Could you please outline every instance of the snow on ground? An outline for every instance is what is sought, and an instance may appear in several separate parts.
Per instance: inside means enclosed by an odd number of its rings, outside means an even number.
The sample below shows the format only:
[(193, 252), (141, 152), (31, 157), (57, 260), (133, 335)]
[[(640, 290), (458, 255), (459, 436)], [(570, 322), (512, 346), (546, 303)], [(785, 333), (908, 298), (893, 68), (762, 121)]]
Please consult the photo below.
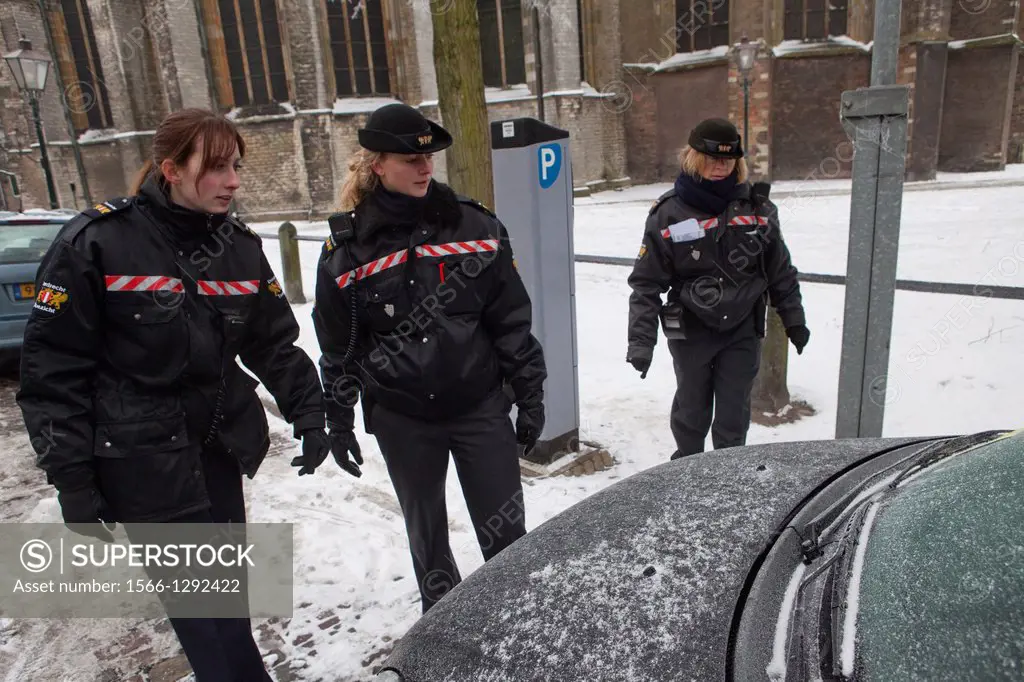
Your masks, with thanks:
[[(309, 661), (309, 680), (329, 670), (340, 676), (359, 673), (361, 658), (399, 636), (419, 615), (401, 518), (375, 441), (359, 432), (366, 462), (363, 478), (355, 480), (328, 465), (312, 479), (297, 480), (283, 460), (273, 461), (251, 485), (254, 518), (297, 522), (296, 603), (311, 601), (315, 606), (297, 610), (307, 618), (322, 604), (343, 599), (352, 605), (342, 615), (343, 625), (357, 628)], [(1017, 360), (1024, 340), (1024, 302), (898, 291), (896, 297), (884, 436), (929, 435), (1021, 426), (1019, 407), (1024, 369)], [(667, 422), (674, 384), (670, 357), (663, 342), (657, 347), (651, 372), (644, 381), (624, 362), (629, 288), (626, 267), (576, 264), (581, 439), (604, 444), (618, 461), (613, 469), (584, 478), (554, 478), (525, 482), (527, 528), (533, 528), (576, 502), (623, 477), (662, 462), (674, 448)], [(1020, 187), (906, 193), (898, 275), (903, 278), (1023, 286), (1024, 239), (1012, 200), (1020, 195)], [(789, 387), (795, 398), (809, 401), (819, 413), (794, 424), (770, 428), (752, 425), (750, 443), (834, 438), (844, 295), (842, 286), (805, 284), (803, 290), (812, 340), (803, 355), (790, 354)], [(849, 196), (811, 198), (784, 216), (784, 230), (798, 266), (807, 271), (842, 274), (845, 267)], [(587, 205), (583, 200), (576, 205), (576, 252), (633, 257), (648, 204)], [(448, 488), (453, 548), (465, 574), (481, 564), (457, 478), (450, 470)], [(301, 343), (314, 359), (318, 357), (308, 304), (294, 308), (303, 329)], [(311, 298), (318, 243), (303, 243), (304, 290)], [(273, 265), (280, 263), (276, 242), (267, 240), (264, 247)], [(323, 234), (323, 224), (302, 225), (302, 232)]]
[[(299, 479), (288, 461), (298, 452), (287, 425), (271, 414), (271, 425), (278, 437), (294, 444), (293, 450), (270, 456), (256, 478), (247, 482), (250, 521), (295, 523), (294, 617), (285, 624), (253, 623), (276, 632), (290, 671), (277, 680), (364, 680), (420, 614), (402, 518), (376, 443), (361, 430), (361, 413), (355, 420), (365, 460), (361, 479), (350, 478), (329, 459), (315, 475)], [(1024, 302), (898, 291), (896, 295), (885, 436), (930, 435), (1022, 426), (1019, 409), (1024, 368), (1018, 361), (1024, 340)], [(629, 267), (576, 264), (581, 439), (606, 446), (617, 462), (613, 469), (580, 478), (523, 479), (528, 530), (615, 481), (665, 461), (674, 448), (667, 420), (674, 384), (670, 357), (662, 340), (656, 349), (652, 369), (644, 381), (625, 361)], [(906, 193), (899, 265), (900, 277), (940, 281), (975, 282), (989, 272), (988, 284), (1024, 286), (1021, 222), (1015, 208), (1020, 187)], [(772, 428), (752, 425), (750, 443), (834, 437), (844, 295), (840, 285), (804, 284), (803, 289), (811, 340), (803, 355), (790, 354), (789, 386), (794, 398), (808, 401), (819, 413), (796, 423)], [(784, 215), (783, 229), (797, 265), (806, 272), (843, 273), (845, 265), (849, 197), (813, 197)], [(588, 198), (576, 201), (576, 252), (634, 257), (651, 195), (661, 193), (656, 185), (621, 193), (641, 200), (610, 204)], [(464, 576), (483, 563), (453, 466), (447, 484), (452, 546)], [(302, 330), (299, 342), (314, 361), (320, 358), (310, 318), (319, 242), (302, 242), (301, 254), (306, 302), (293, 308)], [(99, 665), (87, 651), (51, 663), (44, 680), (95, 679)], [(49, 497), (27, 515), (34, 520), (57, 520), (56, 504)], [(280, 276), (280, 254), (276, 240), (266, 239), (263, 248)], [(36, 655), (7, 641), (5, 653), (24, 663)], [(302, 234), (325, 234), (324, 223), (296, 223)], [(254, 225), (259, 232), (274, 232), (277, 224)], [(110, 625), (111, 638), (121, 632)]]

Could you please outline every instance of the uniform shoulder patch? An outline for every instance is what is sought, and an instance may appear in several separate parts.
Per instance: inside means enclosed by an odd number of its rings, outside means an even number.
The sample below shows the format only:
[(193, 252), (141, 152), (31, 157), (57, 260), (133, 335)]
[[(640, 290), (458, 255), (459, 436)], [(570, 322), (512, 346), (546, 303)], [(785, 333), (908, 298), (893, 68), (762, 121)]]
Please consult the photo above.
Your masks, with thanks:
[(457, 195), (457, 198), (460, 203), (467, 204), (471, 206), (493, 218), (497, 218), (496, 214), (488, 207), (480, 202), (467, 196)]
[(50, 316), (56, 316), (65, 310), (69, 305), (70, 294), (65, 286), (44, 280), (41, 284), (40, 288), (33, 305), (34, 309)]
[(261, 237), (247, 225), (236, 216), (232, 215), (228, 215), (225, 222), (227, 222), (240, 231), (256, 240), (257, 242), (262, 243)]
[(675, 196), (675, 190), (673, 189), (666, 192), (653, 202), (651, 206), (649, 211), (649, 215), (655, 213), (661, 205), (670, 199)]
[(133, 197), (121, 197), (99, 203), (84, 210), (68, 221), (62, 229), (63, 234), (69, 239), (86, 226), (98, 220), (125, 210), (134, 204)]

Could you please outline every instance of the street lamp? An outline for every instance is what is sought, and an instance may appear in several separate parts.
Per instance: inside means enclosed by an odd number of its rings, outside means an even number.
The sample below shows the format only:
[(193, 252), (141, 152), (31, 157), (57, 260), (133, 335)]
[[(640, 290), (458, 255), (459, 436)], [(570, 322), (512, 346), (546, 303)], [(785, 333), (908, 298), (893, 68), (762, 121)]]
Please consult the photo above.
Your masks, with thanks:
[(50, 58), (44, 53), (33, 51), (30, 41), (22, 37), (17, 51), (4, 55), (4, 59), (8, 65), (20, 90), (28, 93), (41, 154), (41, 162), (47, 185), (51, 209), (57, 209), (59, 206), (44, 139), (38, 100), (45, 88), (50, 65)]
[(744, 33), (740, 42), (734, 49), (737, 66), (743, 80), (744, 104), (744, 130), (743, 139), (745, 152), (749, 150), (749, 139), (748, 135), (749, 123), (749, 96), (750, 74), (753, 68), (758, 48), (757, 43), (751, 43)]

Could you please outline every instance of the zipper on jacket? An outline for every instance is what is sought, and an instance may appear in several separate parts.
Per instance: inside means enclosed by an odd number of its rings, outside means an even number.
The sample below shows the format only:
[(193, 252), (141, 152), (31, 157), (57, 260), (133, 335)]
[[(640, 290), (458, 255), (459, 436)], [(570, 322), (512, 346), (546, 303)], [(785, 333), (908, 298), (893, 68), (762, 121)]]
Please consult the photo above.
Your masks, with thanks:
[(442, 284), (445, 283), (445, 279), (444, 262), (439, 262), (438, 267), (439, 267), (440, 281)]

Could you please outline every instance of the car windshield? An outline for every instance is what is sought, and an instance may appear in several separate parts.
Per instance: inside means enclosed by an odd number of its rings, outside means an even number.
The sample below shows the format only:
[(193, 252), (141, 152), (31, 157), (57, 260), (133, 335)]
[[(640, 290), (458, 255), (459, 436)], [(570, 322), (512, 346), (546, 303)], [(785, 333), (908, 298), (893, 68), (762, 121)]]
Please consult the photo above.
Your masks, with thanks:
[(856, 666), (860, 679), (943, 679), (952, 670), (974, 679), (1003, 679), (1021, 675), (1024, 647), (1024, 431), (983, 444), (931, 466), (902, 484), (902, 489), (879, 507), (866, 547), (857, 597), (860, 605), (856, 625)]
[(0, 224), (0, 264), (25, 263), (39, 262), (61, 228), (62, 223), (27, 223), (14, 223)]

